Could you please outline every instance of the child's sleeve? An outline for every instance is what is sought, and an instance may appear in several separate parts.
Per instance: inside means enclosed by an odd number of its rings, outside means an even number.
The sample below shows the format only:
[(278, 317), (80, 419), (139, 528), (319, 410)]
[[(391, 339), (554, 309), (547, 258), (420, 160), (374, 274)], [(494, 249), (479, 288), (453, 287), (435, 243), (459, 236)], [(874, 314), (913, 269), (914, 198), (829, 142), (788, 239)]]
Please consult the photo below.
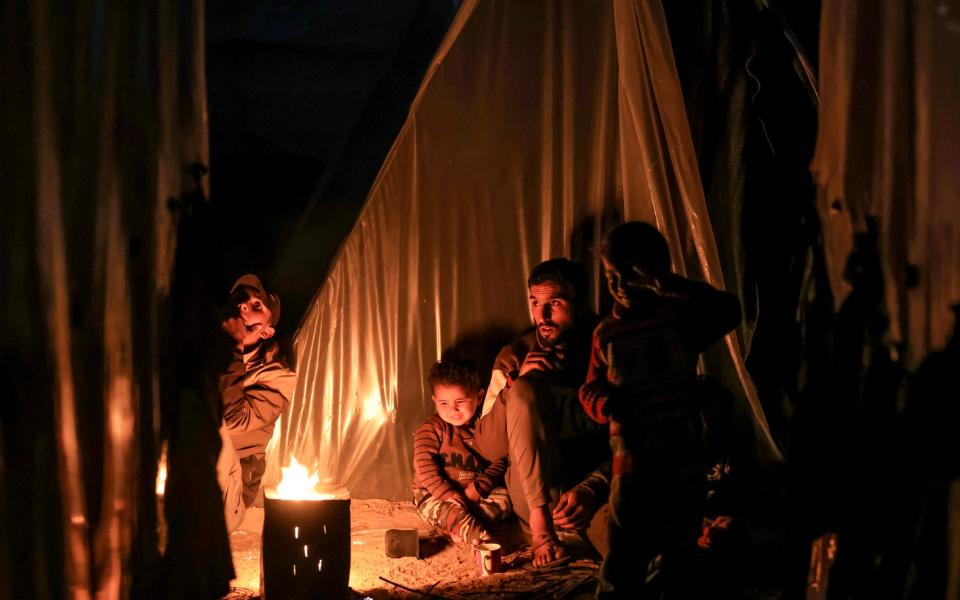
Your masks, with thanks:
[(602, 424), (609, 423), (609, 418), (604, 409), (610, 395), (611, 387), (607, 379), (607, 368), (600, 345), (598, 331), (594, 331), (592, 339), (591, 352), (586, 381), (579, 390), (579, 396), (580, 402), (588, 416), (595, 421)]
[(425, 489), (435, 498), (443, 500), (457, 493), (451, 482), (447, 479), (440, 463), (442, 459), (439, 453), (441, 442), (441, 434), (429, 419), (416, 430), (414, 441), (414, 471), (417, 484)]
[(705, 283), (695, 283), (690, 286), (689, 295), (685, 303), (682, 333), (686, 346), (696, 352), (703, 352), (739, 324), (742, 316), (739, 300), (731, 293), (719, 290)]
[(492, 463), (477, 477), (473, 481), (474, 485), (481, 497), (486, 497), (493, 488), (502, 483), (503, 479), (508, 463), (508, 458), (504, 457), (499, 460)]

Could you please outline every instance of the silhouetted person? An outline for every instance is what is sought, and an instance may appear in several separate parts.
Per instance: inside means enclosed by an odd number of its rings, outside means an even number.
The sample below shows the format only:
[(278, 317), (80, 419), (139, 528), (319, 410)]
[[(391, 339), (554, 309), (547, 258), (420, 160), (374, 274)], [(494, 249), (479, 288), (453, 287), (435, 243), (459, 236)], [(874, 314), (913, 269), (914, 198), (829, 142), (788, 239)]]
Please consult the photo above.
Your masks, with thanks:
[(829, 423), (829, 454), (822, 457), (822, 469), (830, 471), (825, 488), (833, 491), (824, 496), (828, 503), (822, 528), (838, 533), (837, 557), (830, 574), (828, 594), (830, 598), (873, 597), (881, 593), (874, 571), (890, 539), (891, 527), (877, 527), (895, 511), (898, 476), (903, 450), (898, 411), (905, 375), (897, 350), (887, 339), (889, 323), (884, 303), (884, 283), (875, 221), (868, 219), (867, 230), (855, 236), (854, 247), (845, 266), (844, 277), (852, 287), (837, 316), (834, 333), (834, 388), (831, 394), (832, 404), (825, 418)]
[[(630, 222), (618, 226), (607, 235), (602, 248), (602, 260), (609, 288), (615, 302), (611, 313), (594, 331), (588, 377), (579, 394), (585, 411), (599, 423), (609, 423), (613, 463), (610, 500), (609, 551), (602, 566), (598, 598), (688, 598), (700, 584), (690, 572), (706, 508), (705, 455), (702, 438), (697, 373), (698, 355), (738, 325), (741, 317), (739, 302), (733, 295), (672, 273), (668, 245), (657, 229), (648, 223)], [(659, 573), (650, 586), (646, 582), (657, 568)]]
[(951, 530), (948, 524), (960, 518), (960, 440), (956, 430), (960, 417), (960, 403), (957, 392), (957, 377), (960, 372), (960, 303), (951, 307), (955, 315), (954, 331), (945, 348), (928, 356), (917, 370), (907, 405), (909, 440), (908, 472), (912, 479), (908, 488), (913, 495), (906, 510), (913, 518), (899, 540), (898, 553), (895, 558), (902, 560), (906, 578), (903, 598), (945, 598), (960, 591), (960, 573), (956, 564), (948, 564), (948, 558), (956, 555), (960, 548), (955, 529)]

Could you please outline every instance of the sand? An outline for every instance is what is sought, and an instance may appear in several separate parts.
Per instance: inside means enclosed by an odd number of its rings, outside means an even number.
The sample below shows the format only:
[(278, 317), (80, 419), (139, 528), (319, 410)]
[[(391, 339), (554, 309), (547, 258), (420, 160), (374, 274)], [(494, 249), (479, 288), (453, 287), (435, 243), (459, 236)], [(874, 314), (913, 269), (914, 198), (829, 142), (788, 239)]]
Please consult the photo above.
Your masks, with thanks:
[[(558, 571), (543, 571), (530, 569), (528, 552), (517, 527), (498, 532), (505, 546), (504, 572), (486, 577), (478, 576), (471, 550), (451, 543), (443, 545), (438, 543), (424, 550), (425, 557), (388, 558), (384, 551), (384, 535), (388, 528), (416, 528), (424, 539), (432, 533), (420, 519), (409, 502), (394, 502), (383, 500), (355, 500), (351, 501), (351, 565), (350, 586), (360, 598), (420, 598), (423, 592), (446, 598), (591, 598), (598, 565), (587, 547), (571, 544), (577, 560)], [(250, 508), (240, 528), (230, 536), (237, 578), (232, 582), (231, 600), (258, 597), (260, 582), (260, 536), (263, 524), (263, 509)], [(383, 581), (381, 577), (417, 591), (409, 592)]]

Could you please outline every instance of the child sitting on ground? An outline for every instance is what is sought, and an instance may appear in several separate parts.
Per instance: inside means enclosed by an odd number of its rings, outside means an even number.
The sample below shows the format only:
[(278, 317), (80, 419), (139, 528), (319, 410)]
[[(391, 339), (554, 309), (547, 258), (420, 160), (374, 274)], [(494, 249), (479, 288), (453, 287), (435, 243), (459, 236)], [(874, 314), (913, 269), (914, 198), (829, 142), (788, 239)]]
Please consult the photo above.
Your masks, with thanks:
[(478, 374), (466, 365), (452, 360), (444, 360), (433, 364), (428, 379), (437, 413), (428, 418), (416, 431), (414, 443), (414, 503), (419, 514), (428, 523), (458, 543), (478, 544), (493, 540), (487, 526), (508, 516), (511, 511), (510, 499), (502, 482), (508, 459), (490, 463), (474, 450), (473, 430), (485, 392), (480, 386)]
[(632, 222), (618, 226), (607, 235), (602, 248), (602, 259), (609, 290), (615, 302), (611, 313), (595, 329), (587, 378), (580, 391), (580, 401), (587, 413), (599, 423), (609, 423), (613, 457), (608, 538), (609, 550), (602, 567), (598, 597), (666, 597), (699, 597), (694, 588), (700, 583), (691, 573), (705, 509), (705, 456), (702, 439), (697, 374), (698, 355), (737, 325), (741, 314), (737, 298), (703, 283), (693, 282), (671, 272), (671, 261), (666, 241), (656, 228), (646, 223)]

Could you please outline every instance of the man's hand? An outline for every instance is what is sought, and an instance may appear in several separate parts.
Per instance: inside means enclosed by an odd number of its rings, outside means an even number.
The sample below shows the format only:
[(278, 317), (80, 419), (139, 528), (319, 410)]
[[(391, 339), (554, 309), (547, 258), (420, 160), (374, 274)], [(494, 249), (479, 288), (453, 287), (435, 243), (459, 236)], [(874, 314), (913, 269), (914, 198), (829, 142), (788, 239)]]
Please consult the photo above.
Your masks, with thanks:
[(464, 488), (464, 493), (467, 499), (474, 503), (479, 503), (482, 499), (480, 494), (472, 481)]
[[(221, 327), (226, 334), (239, 346), (243, 344), (244, 339), (251, 333), (247, 328), (244, 322), (240, 317), (232, 316), (221, 322)], [(263, 326), (258, 325), (254, 328), (257, 330)]]
[(523, 376), (532, 371), (549, 371), (559, 368), (559, 362), (563, 357), (557, 353), (538, 351), (529, 351), (519, 369), (519, 376)]
[(561, 495), (552, 515), (555, 528), (562, 530), (577, 530), (586, 529), (589, 525), (597, 507), (597, 498), (593, 493), (580, 487), (574, 487)]
[(232, 316), (227, 318), (221, 323), (221, 327), (228, 336), (237, 342), (242, 342), (248, 332), (244, 322), (240, 317)]

